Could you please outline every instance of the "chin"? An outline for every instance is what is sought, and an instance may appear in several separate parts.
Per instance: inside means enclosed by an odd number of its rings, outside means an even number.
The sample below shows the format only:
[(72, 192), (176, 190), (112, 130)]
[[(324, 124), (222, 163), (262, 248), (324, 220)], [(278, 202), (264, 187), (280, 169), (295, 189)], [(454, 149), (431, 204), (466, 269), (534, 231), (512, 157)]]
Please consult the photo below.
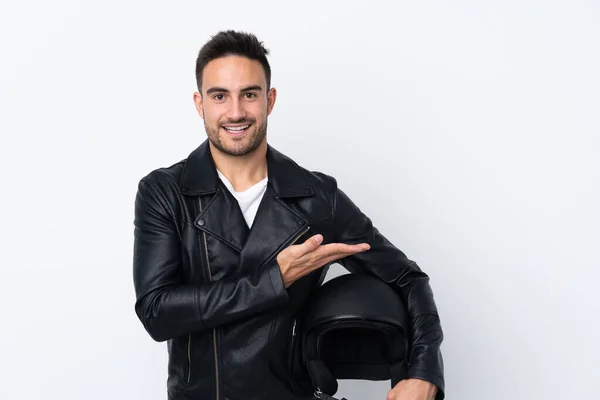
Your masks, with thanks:
[(244, 156), (251, 153), (256, 150), (256, 147), (252, 147), (250, 143), (246, 143), (242, 144), (241, 140), (236, 143), (216, 147), (221, 151), (226, 154), (234, 156)]

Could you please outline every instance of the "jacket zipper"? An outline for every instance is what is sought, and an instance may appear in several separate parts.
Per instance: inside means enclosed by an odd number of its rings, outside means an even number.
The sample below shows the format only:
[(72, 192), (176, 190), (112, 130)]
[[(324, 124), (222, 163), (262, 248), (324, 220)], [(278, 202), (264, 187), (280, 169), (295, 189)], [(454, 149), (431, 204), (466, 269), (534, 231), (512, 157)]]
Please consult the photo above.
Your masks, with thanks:
[[(288, 361), (288, 365), (291, 371), (293, 359), (293, 352), (297, 334), (296, 327), (297, 329), (297, 318), (294, 318), (293, 321), (292, 328), (291, 341), (289, 351)], [(308, 226), (291, 241), (289, 246), (294, 245), (296, 241), (310, 229), (310, 227)]]
[(191, 373), (191, 342), (192, 334), (190, 333), (188, 337), (187, 355), (188, 359), (188, 368), (187, 381), (188, 385), (190, 383)]
[(308, 226), (294, 238), (287, 247), (295, 244), (296, 241), (303, 235), (310, 230), (310, 226)]
[[(213, 330), (213, 351), (215, 362), (215, 372), (216, 394), (216, 399), (219, 400), (220, 396), (219, 387), (219, 374), (218, 363), (217, 340), (217, 330), (215, 327)], [(203, 238), (205, 250), (205, 254), (206, 258), (209, 276), (209, 280), (213, 281), (212, 280), (212, 276), (208, 254), (206, 235), (203, 231)], [(190, 353), (191, 337), (190, 333), (190, 340), (188, 343), (188, 358), (190, 367), (188, 370), (188, 383), (189, 383), (191, 368), (191, 358)], [(295, 341), (296, 331), (296, 319), (294, 319), (292, 334), (292, 341), (291, 350), (293, 350), (293, 346)], [(311, 228), (308, 225), (304, 230), (297, 235), (291, 243), (293, 244), (303, 235)], [(200, 211), (202, 211), (202, 201), (200, 197), (199, 201), (200, 205)], [(292, 351), (290, 351), (290, 365), (291, 363), (292, 355)]]
[[(219, 377), (218, 359), (217, 344), (217, 328), (213, 328), (213, 351), (215, 363), (215, 372), (216, 394), (216, 400), (219, 400), (220, 396)], [(208, 269), (209, 278), (212, 282), (212, 274), (208, 254), (206, 234), (203, 230), (203, 238), (205, 251), (205, 255)], [(202, 201), (200, 197), (199, 199), (200, 207), (200, 211), (202, 211)]]
[(289, 349), (288, 358), (288, 370), (290, 374), (290, 383), (294, 391), (298, 390), (297, 389), (296, 384), (294, 376), (294, 352), (297, 334), (297, 318), (294, 318), (292, 327), (292, 331)]
[(294, 347), (296, 339), (296, 332), (297, 320), (298, 319), (294, 318), (292, 328), (291, 342), (290, 344), (288, 360), (288, 366), (290, 370), (290, 372), (292, 372), (293, 362), (293, 355)]
[[(294, 351), (295, 343), (297, 339), (297, 318), (295, 317), (292, 324), (292, 330), (290, 344), (288, 358), (288, 368), (291, 374), (293, 374), (293, 363)], [(290, 243), (288, 246), (294, 245), (299, 238), (303, 235), (310, 230), (310, 226), (308, 226), (300, 232)], [(292, 386), (295, 387), (295, 384), (292, 380)], [(293, 381), (293, 375), (292, 378)]]
[[(219, 400), (220, 396), (219, 389), (220, 389), (219, 384), (219, 371), (218, 364), (217, 341), (217, 328), (213, 328), (213, 348), (215, 363), (215, 372), (216, 394), (216, 399)], [(206, 258), (209, 274), (209, 279), (212, 280), (212, 275), (210, 267), (210, 263), (208, 257), (208, 252), (207, 245), (206, 234), (207, 233), (203, 232)]]

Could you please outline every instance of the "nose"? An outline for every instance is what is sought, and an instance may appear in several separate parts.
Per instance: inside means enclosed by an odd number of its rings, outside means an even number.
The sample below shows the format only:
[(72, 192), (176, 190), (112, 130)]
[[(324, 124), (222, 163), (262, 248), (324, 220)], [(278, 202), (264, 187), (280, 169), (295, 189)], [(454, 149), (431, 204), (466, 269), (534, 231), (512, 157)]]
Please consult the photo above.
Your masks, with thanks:
[(236, 121), (242, 119), (246, 116), (246, 113), (243, 104), (240, 100), (236, 98), (232, 98), (231, 105), (228, 110), (227, 114), (227, 118), (233, 121)]

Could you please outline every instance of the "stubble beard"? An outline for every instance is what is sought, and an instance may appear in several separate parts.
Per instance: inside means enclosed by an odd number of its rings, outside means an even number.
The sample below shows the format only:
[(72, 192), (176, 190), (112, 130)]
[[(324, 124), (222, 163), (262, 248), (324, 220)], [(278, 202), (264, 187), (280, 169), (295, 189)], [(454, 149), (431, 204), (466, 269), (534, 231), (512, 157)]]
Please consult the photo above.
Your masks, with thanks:
[(233, 139), (234, 143), (233, 145), (224, 145), (222, 138), (227, 133), (222, 133), (219, 125), (216, 129), (208, 127), (205, 121), (205, 129), (209, 140), (216, 149), (225, 154), (232, 156), (244, 156), (256, 150), (262, 143), (265, 138), (267, 130), (267, 120), (259, 124), (254, 123), (250, 129), (254, 129), (254, 131), (239, 139)]

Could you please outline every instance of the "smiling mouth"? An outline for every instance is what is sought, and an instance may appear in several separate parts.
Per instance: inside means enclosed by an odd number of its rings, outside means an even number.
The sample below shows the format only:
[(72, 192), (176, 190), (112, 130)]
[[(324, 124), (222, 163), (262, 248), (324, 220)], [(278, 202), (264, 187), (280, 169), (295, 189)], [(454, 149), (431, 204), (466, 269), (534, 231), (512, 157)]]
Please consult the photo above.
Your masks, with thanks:
[(233, 126), (223, 126), (223, 129), (232, 134), (240, 134), (246, 131), (250, 126), (250, 124), (245, 124), (247, 125)]

